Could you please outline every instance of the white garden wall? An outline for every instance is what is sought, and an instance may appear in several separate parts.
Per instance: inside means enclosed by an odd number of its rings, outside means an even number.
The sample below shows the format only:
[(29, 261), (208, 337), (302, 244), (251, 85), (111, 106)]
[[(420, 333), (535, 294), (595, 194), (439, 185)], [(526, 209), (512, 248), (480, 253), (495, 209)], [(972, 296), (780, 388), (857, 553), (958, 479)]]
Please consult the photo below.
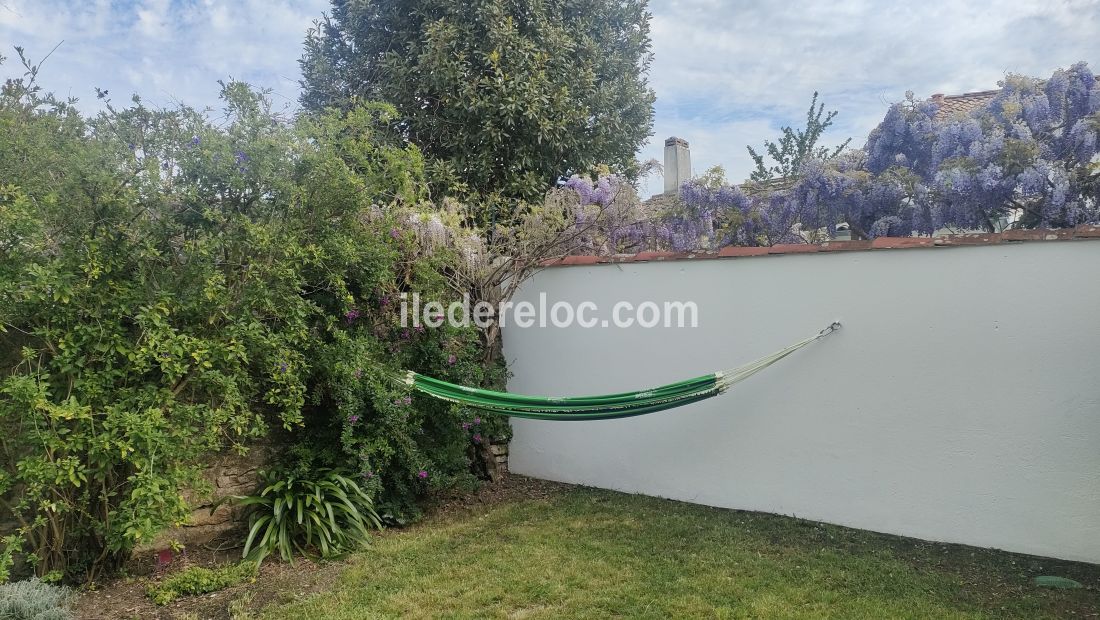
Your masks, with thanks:
[(504, 328), (504, 344), (511, 371), (510, 391), (546, 395), (578, 395), (639, 389), (739, 365), (817, 332), (835, 318), (845, 327), (710, 401), (639, 418), (593, 422), (515, 421), (509, 467), (519, 474), (738, 509), (773, 512), (894, 534), (1100, 563), (1100, 241), (1080, 240), (966, 247), (815, 253), (713, 260), (683, 260), (548, 268), (527, 283), (516, 300), (594, 301), (606, 317), (616, 301), (695, 301), (700, 309), (698, 328)]

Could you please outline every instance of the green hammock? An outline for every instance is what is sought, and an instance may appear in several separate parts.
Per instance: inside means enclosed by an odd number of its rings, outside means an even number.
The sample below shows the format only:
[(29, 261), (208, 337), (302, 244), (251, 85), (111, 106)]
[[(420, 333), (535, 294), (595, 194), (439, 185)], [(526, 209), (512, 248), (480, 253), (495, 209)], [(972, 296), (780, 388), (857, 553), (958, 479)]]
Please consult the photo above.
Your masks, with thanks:
[(624, 418), (662, 411), (700, 401), (715, 396), (809, 344), (828, 335), (840, 327), (840, 322), (834, 322), (817, 334), (774, 353), (740, 367), (641, 391), (582, 397), (553, 397), (531, 396), (473, 388), (450, 383), (409, 371), (404, 378), (404, 382), (419, 392), (443, 400), (479, 409), (491, 413), (523, 418), (549, 420), (596, 420)]

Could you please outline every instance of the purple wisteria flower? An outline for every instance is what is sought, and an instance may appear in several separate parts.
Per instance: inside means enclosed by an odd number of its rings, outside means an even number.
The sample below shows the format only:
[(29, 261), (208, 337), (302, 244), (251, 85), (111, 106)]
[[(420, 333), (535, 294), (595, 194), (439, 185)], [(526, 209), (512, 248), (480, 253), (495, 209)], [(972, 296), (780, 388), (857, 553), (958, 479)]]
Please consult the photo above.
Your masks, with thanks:
[(581, 206), (587, 206), (596, 202), (595, 192), (590, 181), (575, 175), (565, 182), (564, 186), (575, 191), (578, 195)]

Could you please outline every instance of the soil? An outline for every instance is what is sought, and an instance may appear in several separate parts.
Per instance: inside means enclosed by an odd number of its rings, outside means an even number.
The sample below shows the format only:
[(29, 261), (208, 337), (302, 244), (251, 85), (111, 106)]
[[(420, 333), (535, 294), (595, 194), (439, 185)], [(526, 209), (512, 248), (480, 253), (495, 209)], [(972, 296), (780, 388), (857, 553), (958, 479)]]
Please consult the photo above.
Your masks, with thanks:
[[(243, 532), (231, 532), (200, 547), (190, 547), (175, 556), (167, 566), (158, 569), (155, 556), (135, 557), (126, 567), (122, 576), (107, 583), (94, 585), (81, 593), (76, 606), (77, 618), (88, 620), (154, 619), (159, 620), (231, 620), (231, 606), (235, 603), (243, 609), (256, 610), (272, 604), (287, 603), (331, 586), (343, 571), (345, 561), (315, 561), (299, 557), (293, 564), (272, 560), (265, 561), (255, 581), (208, 594), (183, 598), (164, 606), (156, 606), (146, 595), (146, 587), (150, 582), (191, 566), (214, 567), (239, 562)], [(472, 510), (481, 510), (495, 505), (519, 500), (547, 498), (570, 486), (508, 474), (497, 482), (483, 484), (477, 491), (469, 493), (445, 493), (431, 499), (420, 524), (449, 519)], [(403, 530), (382, 531), (381, 536), (393, 535)]]

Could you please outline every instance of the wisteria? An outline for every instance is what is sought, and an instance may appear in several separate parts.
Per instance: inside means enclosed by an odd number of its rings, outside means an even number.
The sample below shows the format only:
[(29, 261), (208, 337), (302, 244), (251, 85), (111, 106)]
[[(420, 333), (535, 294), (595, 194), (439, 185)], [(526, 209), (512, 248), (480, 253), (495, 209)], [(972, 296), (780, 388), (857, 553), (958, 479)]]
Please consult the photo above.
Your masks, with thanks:
[(883, 123), (872, 132), (866, 148), (870, 189), (895, 178), (909, 179), (900, 200), (869, 210), (866, 215), (874, 218), (870, 236), (883, 229), (873, 224), (886, 217), (897, 217), (914, 231), (924, 233), (943, 228), (997, 230), (1011, 223), (1021, 227), (1063, 227), (1100, 220), (1097, 155), (1100, 126), (1100, 83), (1083, 61), (1044, 80), (1011, 74), (1005, 79), (1000, 90), (985, 107), (965, 115), (937, 117), (936, 103), (907, 101), (892, 107)]
[(533, 208), (511, 230), (477, 231), (463, 229), (459, 208), (409, 215), (409, 225), (425, 254), (447, 247), (466, 257), (470, 272), (491, 271), (503, 246), (510, 257), (555, 238), (554, 251), (604, 255), (645, 250), (708, 251), (727, 245), (759, 246), (820, 241), (835, 235), (837, 225), (843, 223), (856, 239), (889, 236), (931, 235), (939, 231), (995, 231), (1010, 227), (1063, 227), (1100, 221), (1100, 82), (1083, 61), (1044, 80), (1010, 74), (986, 105), (967, 114), (945, 114), (935, 99), (919, 100), (911, 93), (891, 107), (862, 148), (849, 150), (827, 160), (805, 159), (792, 177), (734, 185), (711, 172), (683, 184), (678, 197), (666, 196), (642, 202), (630, 183), (616, 175), (572, 176), (550, 193), (542, 206)]
[(768, 245), (811, 241), (834, 234), (836, 224), (846, 223), (858, 237), (929, 235), (942, 229), (994, 231), (1010, 227), (1064, 227), (1100, 221), (1100, 82), (1083, 61), (1044, 80), (1009, 75), (989, 104), (968, 114), (942, 115), (936, 100), (916, 100), (912, 94), (891, 107), (862, 150), (852, 150), (830, 161), (805, 161), (794, 177), (771, 182), (734, 186), (709, 179), (693, 179), (681, 187), (679, 206), (665, 211), (651, 225), (661, 246), (676, 250), (705, 249), (728, 245)]
[(642, 250), (651, 246), (655, 235), (652, 225), (652, 216), (640, 201), (633, 187), (618, 175), (599, 175), (596, 180), (580, 176), (573, 176), (564, 183), (564, 189), (574, 191), (578, 200), (573, 209), (574, 226), (580, 237), (579, 251), (607, 254)]

